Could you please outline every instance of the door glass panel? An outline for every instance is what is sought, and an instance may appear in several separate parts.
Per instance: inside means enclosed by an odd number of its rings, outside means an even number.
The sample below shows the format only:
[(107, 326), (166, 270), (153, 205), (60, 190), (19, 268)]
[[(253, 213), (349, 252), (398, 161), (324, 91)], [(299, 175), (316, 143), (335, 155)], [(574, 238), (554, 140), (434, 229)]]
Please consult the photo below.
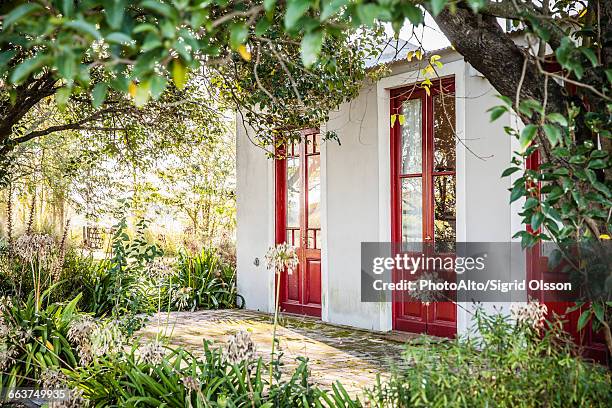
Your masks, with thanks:
[(295, 227), (299, 228), (300, 194), (300, 180), (299, 157), (291, 157), (287, 159), (287, 227)]
[(455, 171), (456, 163), (455, 115), (455, 99), (453, 94), (439, 94), (433, 97), (433, 101), (434, 111), (433, 115), (434, 139), (434, 172)]
[(413, 177), (411, 178), (403, 178), (401, 181), (402, 185), (401, 200), (401, 224), (402, 242), (419, 242), (423, 240), (422, 233), (423, 219), (422, 202), (423, 198), (422, 193), (422, 177)]
[(307, 156), (307, 164), (308, 176), (307, 180), (308, 184), (308, 221), (307, 228), (320, 228), (321, 224), (320, 217), (321, 187), (320, 170), (320, 155)]
[(436, 243), (443, 243), (454, 244), (456, 241), (456, 190), (455, 175), (450, 176), (433, 176), (434, 198), (434, 238)]
[(411, 99), (403, 102), (403, 114), (405, 118), (405, 122), (401, 129), (401, 174), (416, 174), (422, 172), (422, 153), (421, 116), (422, 112), (420, 99)]

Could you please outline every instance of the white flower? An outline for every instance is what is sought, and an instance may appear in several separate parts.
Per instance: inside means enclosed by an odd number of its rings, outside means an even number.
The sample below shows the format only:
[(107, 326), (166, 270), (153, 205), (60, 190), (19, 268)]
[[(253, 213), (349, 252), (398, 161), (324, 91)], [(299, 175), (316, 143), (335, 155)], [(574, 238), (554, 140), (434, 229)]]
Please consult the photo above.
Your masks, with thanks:
[(4, 372), (4, 371), (14, 363), (14, 358), (19, 354), (17, 350), (12, 346), (4, 345), (0, 342), (0, 373)]
[(25, 261), (30, 262), (36, 259), (40, 262), (45, 261), (52, 254), (54, 249), (56, 249), (56, 243), (53, 237), (47, 234), (27, 234), (20, 237), (16, 242), (14, 246), (14, 252)]
[(524, 324), (538, 331), (544, 327), (548, 310), (546, 305), (534, 299), (532, 299), (525, 303), (516, 303), (511, 306), (511, 317), (519, 324)]
[(178, 309), (184, 309), (188, 306), (192, 296), (192, 287), (181, 287), (175, 292), (173, 296), (175, 304)]
[(244, 361), (251, 361), (255, 359), (256, 351), (256, 347), (249, 332), (243, 330), (229, 337), (226, 349), (225, 356), (226, 360), (231, 364), (238, 364)]
[(38, 381), (42, 388), (64, 388), (68, 381), (68, 377), (62, 372), (56, 369), (48, 368), (41, 372), (41, 375)]
[(159, 342), (155, 341), (156, 342), (151, 342), (139, 347), (138, 351), (143, 361), (151, 365), (155, 365), (160, 364), (165, 356), (166, 352), (164, 348)]
[(198, 379), (197, 379), (193, 377), (190, 376), (182, 378), (182, 382), (185, 387), (186, 388), (190, 391), (196, 391), (196, 392), (200, 390), (201, 384)]
[(97, 323), (89, 316), (83, 316), (71, 324), (68, 333), (68, 338), (77, 348), (81, 365), (85, 366), (92, 362), (94, 358), (117, 352), (120, 350), (123, 343), (123, 337), (118, 326), (112, 323), (104, 325)]
[(174, 270), (172, 266), (168, 261), (161, 259), (156, 259), (155, 261), (151, 262), (148, 266), (149, 271), (151, 276), (157, 278), (164, 278), (169, 276), (173, 274)]
[(274, 269), (276, 273), (281, 274), (285, 269), (290, 275), (298, 265), (299, 259), (297, 255), (296, 248), (286, 243), (282, 243), (272, 247), (270, 247), (265, 257), (265, 259), (268, 269)]

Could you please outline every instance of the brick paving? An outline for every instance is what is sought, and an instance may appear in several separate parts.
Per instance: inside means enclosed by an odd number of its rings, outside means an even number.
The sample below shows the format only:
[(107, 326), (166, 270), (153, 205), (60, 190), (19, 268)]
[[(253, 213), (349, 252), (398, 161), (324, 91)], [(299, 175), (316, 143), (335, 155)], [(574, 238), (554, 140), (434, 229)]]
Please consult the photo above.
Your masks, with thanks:
[[(390, 335), (329, 324), (308, 317), (281, 315), (277, 335), (283, 355), (282, 361), (285, 365), (285, 370), (293, 369), (297, 365), (296, 357), (308, 357), (312, 381), (328, 389), (335, 381), (340, 381), (350, 394), (357, 396), (361, 394), (364, 387), (372, 387), (379, 373), (382, 379), (387, 378), (392, 366), (401, 360), (401, 355), (406, 346), (404, 343), (415, 336), (394, 334)], [(159, 331), (172, 345), (185, 347), (195, 352), (202, 347), (202, 340), (206, 339), (220, 345), (227, 341), (228, 337), (241, 330), (248, 330), (257, 346), (257, 352), (265, 360), (269, 361), (272, 341), (273, 323), (272, 316), (268, 314), (244, 310), (208, 310), (192, 312), (176, 312), (154, 315), (140, 333), (146, 338), (154, 338)]]

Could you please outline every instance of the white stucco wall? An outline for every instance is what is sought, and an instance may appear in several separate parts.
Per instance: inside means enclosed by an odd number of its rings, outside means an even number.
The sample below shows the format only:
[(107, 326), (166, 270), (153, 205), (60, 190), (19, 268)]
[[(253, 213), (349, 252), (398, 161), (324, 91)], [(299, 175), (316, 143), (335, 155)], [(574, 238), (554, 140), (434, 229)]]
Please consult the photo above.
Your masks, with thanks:
[[(237, 187), (237, 279), (238, 293), (244, 296), (247, 308), (252, 310), (269, 311), (274, 311), (273, 297), (274, 277), (272, 272), (266, 268), (264, 257), (269, 247), (274, 244), (274, 170), (272, 160), (268, 159), (263, 150), (252, 143), (247, 135), (247, 130), (243, 124), (241, 118), (237, 118)], [(259, 265), (254, 265), (257, 258)]]
[[(325, 128), (338, 134), (342, 145), (327, 141), (322, 150), (322, 215), (323, 219), (322, 272), (322, 320), (385, 332), (392, 329), (392, 303), (362, 303), (360, 299), (360, 243), (368, 241), (391, 241), (390, 207), (389, 94), (391, 89), (412, 84), (418, 79), (417, 61), (412, 66), (405, 64), (393, 66), (393, 73), (374, 84), (365, 85), (359, 96), (330, 114), (330, 119)], [(501, 179), (500, 175), (510, 161), (513, 145), (503, 129), (512, 119), (507, 115), (492, 124), (486, 109), (499, 104), (494, 88), (455, 52), (449, 51), (441, 57), (445, 66), (437, 71), (440, 76), (454, 76), (456, 92), (456, 132), (461, 142), (457, 144), (457, 240), (461, 242), (509, 242), (520, 222), (517, 215), (518, 207), (508, 205), (510, 179)], [(245, 296), (248, 309), (273, 310), (273, 277), (263, 264), (263, 255), (274, 240), (274, 193), (273, 164), (261, 150), (250, 143), (239, 120), (237, 141), (238, 179), (238, 244), (238, 290)], [(458, 311), (458, 333), (464, 333), (471, 324), (469, 314), (460, 307)], [(252, 263), (257, 256), (261, 261), (259, 268)], [(517, 267), (524, 267), (524, 260), (515, 260)]]

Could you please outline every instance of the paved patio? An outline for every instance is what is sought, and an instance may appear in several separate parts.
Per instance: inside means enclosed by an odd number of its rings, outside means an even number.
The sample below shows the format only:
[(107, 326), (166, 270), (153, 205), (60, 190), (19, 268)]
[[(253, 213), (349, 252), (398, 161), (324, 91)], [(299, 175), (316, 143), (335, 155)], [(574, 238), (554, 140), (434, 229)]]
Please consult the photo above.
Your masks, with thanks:
[[(336, 381), (340, 381), (351, 395), (360, 395), (363, 387), (372, 387), (379, 373), (383, 379), (388, 377), (391, 366), (401, 361), (401, 355), (406, 346), (405, 342), (416, 337), (396, 333), (389, 335), (335, 325), (326, 324), (312, 318), (282, 315), (279, 320), (277, 335), (283, 355), (283, 362), (289, 370), (296, 366), (295, 359), (300, 356), (308, 357), (313, 381), (323, 387), (328, 388)], [(257, 352), (264, 359), (269, 361), (271, 349), (273, 327), (271, 315), (252, 311), (240, 310), (218, 310), (216, 311), (175, 312), (168, 314), (155, 315), (141, 332), (145, 337), (152, 338), (160, 331), (168, 338), (171, 344), (183, 346), (193, 351), (201, 350), (203, 337), (221, 345), (233, 334), (241, 330), (248, 330), (257, 346)]]

